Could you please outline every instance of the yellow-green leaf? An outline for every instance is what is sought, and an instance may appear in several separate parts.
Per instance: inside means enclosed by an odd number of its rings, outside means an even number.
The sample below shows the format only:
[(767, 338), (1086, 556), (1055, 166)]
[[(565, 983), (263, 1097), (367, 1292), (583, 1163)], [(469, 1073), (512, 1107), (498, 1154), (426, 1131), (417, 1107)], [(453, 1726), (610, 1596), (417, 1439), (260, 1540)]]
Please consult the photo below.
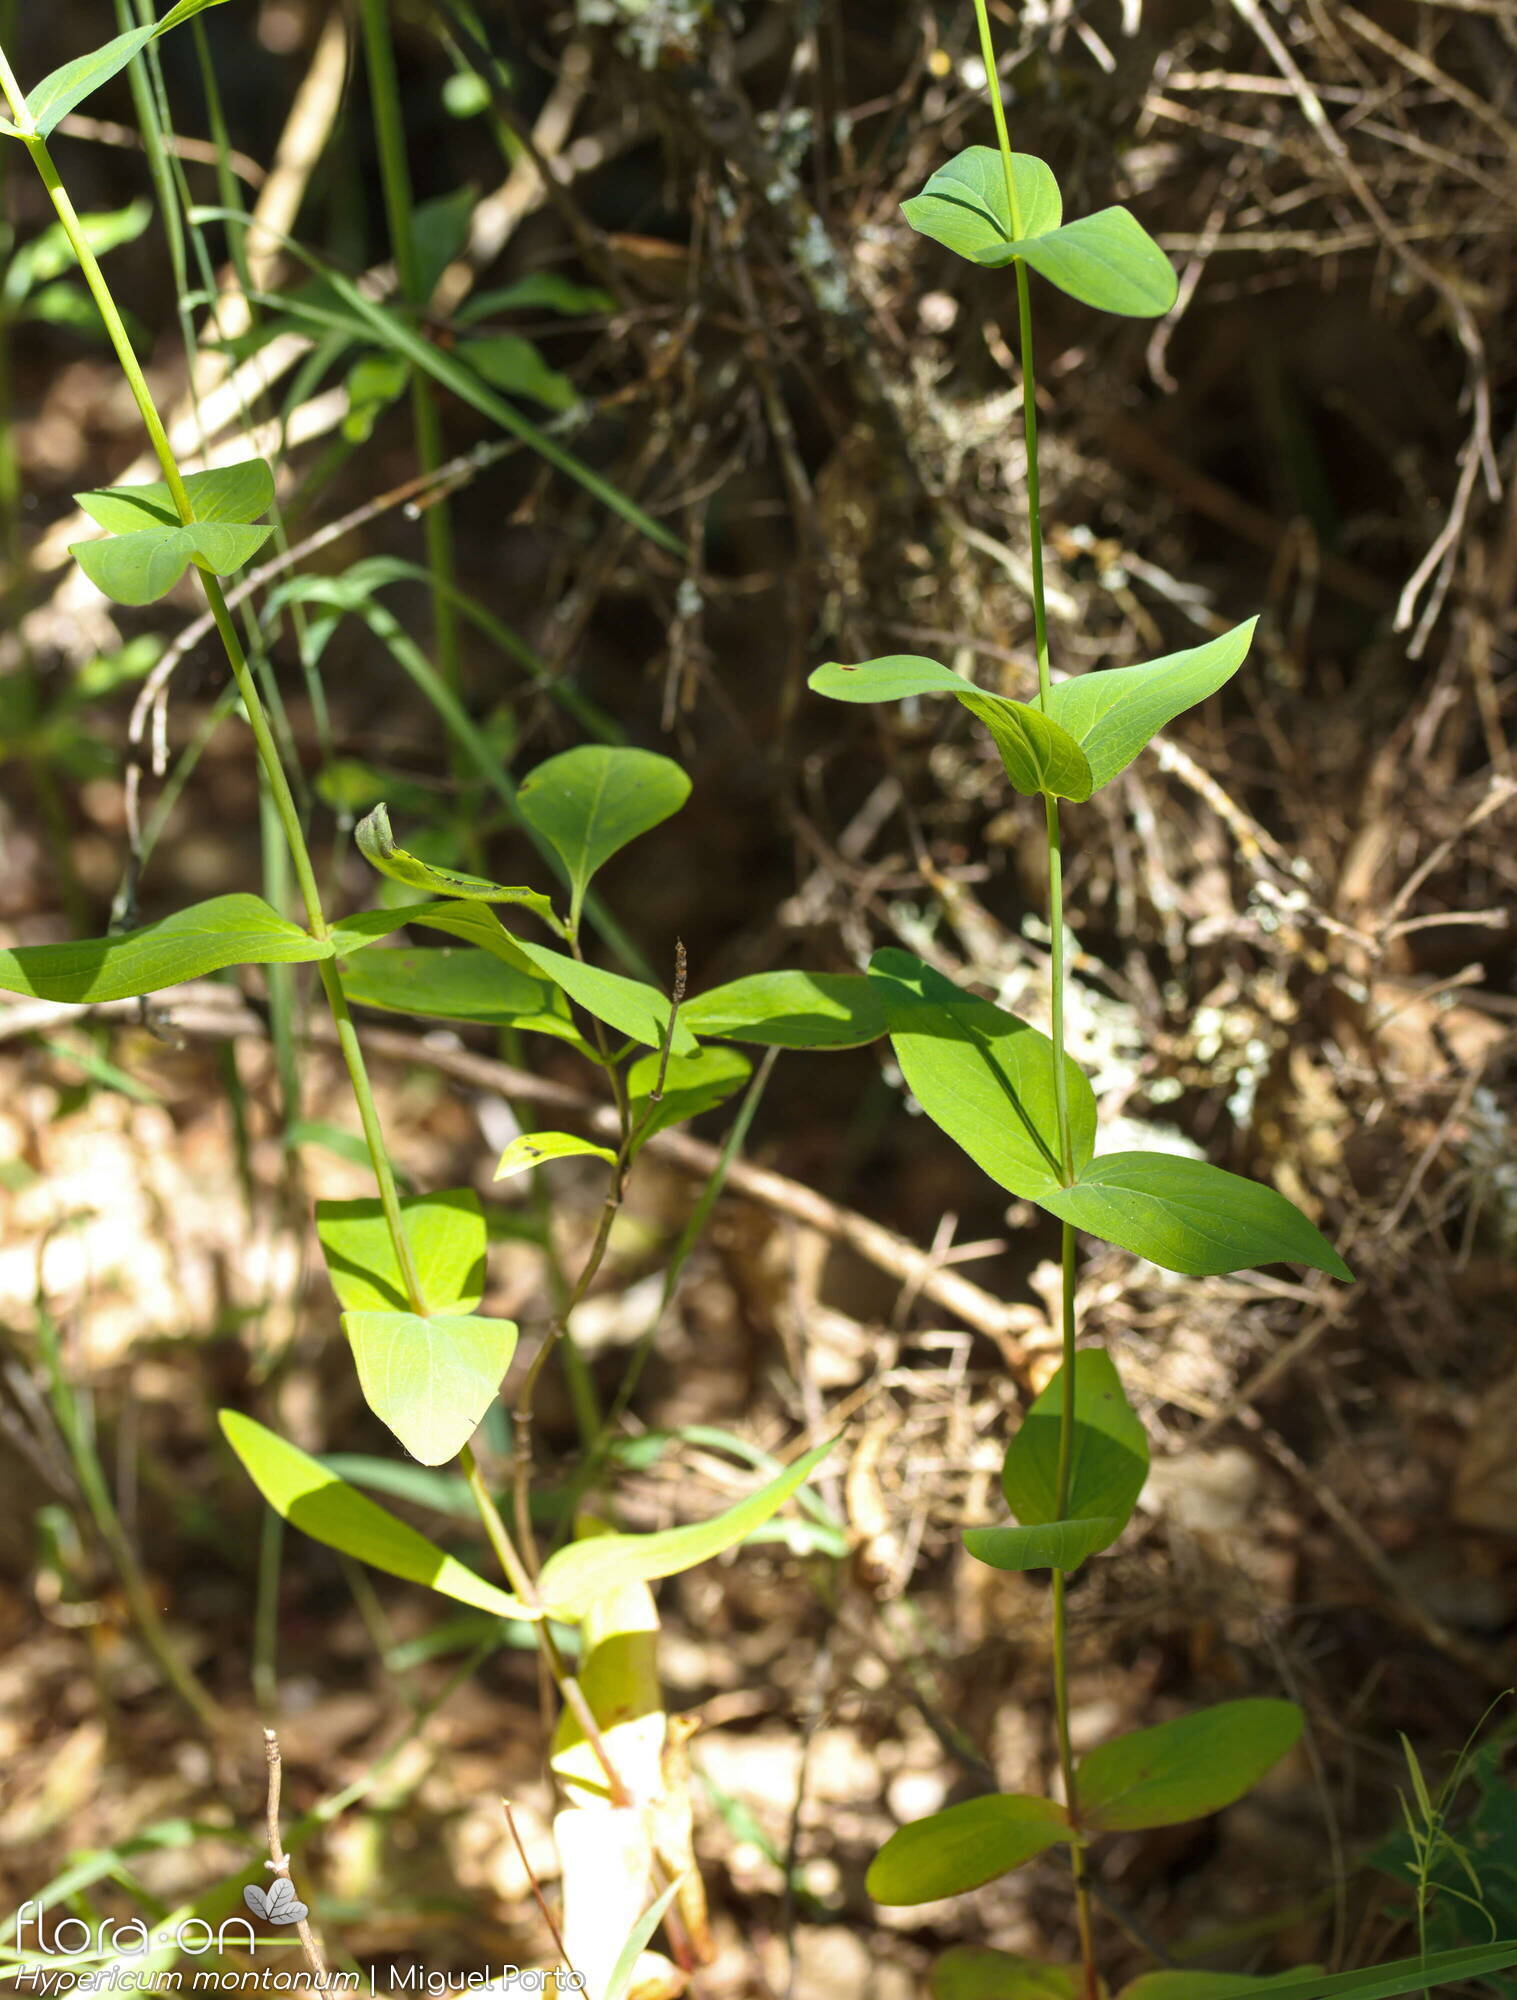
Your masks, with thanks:
[(487, 1581), (361, 1493), (321, 1463), (254, 1420), (234, 1411), (220, 1411), (220, 1428), (259, 1492), (281, 1517), (313, 1539), (384, 1572), (423, 1585), (457, 1601), (502, 1618), (530, 1619), (540, 1615)]

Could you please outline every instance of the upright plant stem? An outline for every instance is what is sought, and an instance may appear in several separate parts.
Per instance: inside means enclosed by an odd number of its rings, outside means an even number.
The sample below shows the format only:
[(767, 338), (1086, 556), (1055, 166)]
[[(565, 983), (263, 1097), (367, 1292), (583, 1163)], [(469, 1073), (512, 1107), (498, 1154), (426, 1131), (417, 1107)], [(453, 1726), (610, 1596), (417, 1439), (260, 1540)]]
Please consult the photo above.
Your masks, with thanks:
[[(1039, 706), (1047, 710), (1051, 686), (1041, 519), (1035, 361), (1029, 279), (1025, 263), (1019, 258), (1016, 266), (1026, 483)], [(1045, 794), (1051, 962), (1051, 1036), (1054, 1052), (1054, 1088), (1059, 1160), (1066, 1186), (1076, 1179), (1065, 1059), (1065, 968), (1062, 845), (1058, 800)], [(1063, 1398), (1061, 1403), (1056, 1494), (1058, 1519), (1066, 1518), (1071, 1490), (1075, 1397), (1076, 1314), (1075, 1309), (1075, 1231), (1067, 1222), (1061, 1228)], [(1069, 1719), (1066, 1575), (1056, 1567), (1052, 1572), (1052, 1641), (1056, 1736), (1066, 1801), (1071, 1817), (1078, 1823), (1078, 1793)], [(1013, 240), (1021, 236), (1021, 212), (986, 0), (974, 0), (984, 67), (1004, 174)], [(1071, 1849), (1077, 1920), (1086, 2000), (1095, 2000), (1098, 1988), (1094, 1956), (1090, 1892), (1084, 1847), (1077, 1838)]]
[[(179, 516), (186, 523), (193, 521), (193, 508), (161, 418), (119, 312), (44, 139), (37, 134), (4, 51), (0, 49), (0, 85), (67, 236), (130, 389)], [(210, 613), (222, 643), (252, 732), (273, 807), (283, 832), (312, 935), (320, 941), (329, 935), (313, 864), (289, 781), (219, 578), (197, 569)], [(339, 1043), (348, 1070), (396, 1259), (414, 1309), (423, 1315), (427, 1309), (403, 1225), (394, 1175), (382, 1134), (364, 1060), (335, 965), (330, 959), (320, 961), (320, 976), (338, 1031)]]
[[(0, 90), (52, 200), (127, 381), (181, 521), (193, 521), (193, 509), (164, 428), (124, 324), (42, 136), (38, 134), (4, 50), (0, 46)], [(330, 935), (308, 846), (288, 777), (219, 579), (208, 571), (197, 572), (251, 728), (270, 800), (286, 841), (311, 935), (320, 940)], [(423, 1317), (429, 1312), (401, 1216), (398, 1193), (356, 1027), (333, 959), (319, 960), (319, 974), (349, 1075), (396, 1260), (412, 1309)], [(562, 1695), (604, 1768), (612, 1804), (627, 1805), (629, 1795), (612, 1762), (583, 1690), (568, 1669), (545, 1619), (534, 1625), (539, 1646)], [(467, 1444), (460, 1461), (487, 1535), (513, 1588), (528, 1604), (536, 1601), (536, 1585), (512, 1542)], [(187, 1700), (191, 1698), (171, 1669), (166, 1669)]]

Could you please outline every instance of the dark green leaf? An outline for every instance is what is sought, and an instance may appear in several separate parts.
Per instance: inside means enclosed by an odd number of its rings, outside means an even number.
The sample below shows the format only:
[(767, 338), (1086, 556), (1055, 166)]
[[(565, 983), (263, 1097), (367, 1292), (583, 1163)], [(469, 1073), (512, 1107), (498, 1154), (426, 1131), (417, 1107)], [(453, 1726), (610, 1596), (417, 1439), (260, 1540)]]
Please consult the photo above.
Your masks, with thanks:
[(1078, 743), (1087, 758), (1095, 789), (1106, 784), (1130, 764), (1150, 740), (1175, 717), (1212, 695), (1235, 674), (1248, 651), (1258, 619), (1251, 619), (1206, 644), (1141, 665), (1083, 674), (1059, 684), (1051, 690), (1049, 713)]
[[(482, 1203), (474, 1189), (459, 1188), (403, 1198), (400, 1210), (424, 1300), (432, 1311), (471, 1313), (480, 1302), (485, 1286), (487, 1231)], [(316, 1228), (332, 1285), (341, 1306), (348, 1311), (407, 1309), (409, 1300), (379, 1199), (316, 1202)]]
[(118, 36), (99, 48), (54, 70), (28, 93), (27, 106), (39, 135), (46, 138), (63, 118), (96, 89), (122, 70), (153, 39), (223, 0), (179, 0), (169, 13), (155, 22)]
[(679, 811), (689, 796), (690, 780), (673, 760), (639, 749), (593, 745), (565, 752), (536, 767), (522, 782), (517, 797), (522, 816), (562, 860), (570, 876), (573, 902), (571, 921), (576, 923), (587, 884), (603, 864), (630, 842)]
[(547, 1616), (575, 1623), (597, 1604), (627, 1586), (685, 1572), (744, 1540), (771, 1519), (832, 1449), (835, 1438), (807, 1452), (773, 1480), (717, 1516), (690, 1525), (642, 1534), (607, 1533), (575, 1542), (555, 1552), (544, 1565), (540, 1580), (540, 1595)]
[(1009, 1573), (1045, 1568), (1071, 1573), (1090, 1555), (1110, 1545), (1125, 1524), (1120, 1518), (1098, 1516), (1025, 1527), (1004, 1526), (964, 1531), (963, 1539), (968, 1552), (986, 1565)]
[(1351, 1283), (1353, 1274), (1312, 1223), (1277, 1190), (1183, 1156), (1136, 1152), (1104, 1156), (1083, 1166), (1076, 1184), (1031, 1196), (1064, 1221), (1171, 1270), (1190, 1275), (1215, 1275), (1279, 1261), (1304, 1264)]
[[(1000, 1185), (1015, 1194), (1040, 1200), (1061, 1185), (1055, 1105), (1055, 1053), (1047, 1037), (988, 1001), (970, 995), (908, 953), (890, 949), (876, 954), (868, 974), (879, 994), (893, 1048), (909, 1089), (928, 1116)], [(1083, 1072), (1066, 1057), (1065, 1070), (1076, 1173), (1091, 1159), (1096, 1129), (1095, 1099)]]
[(399, 847), (393, 838), (387, 807), (381, 802), (358, 825), (354, 834), (361, 853), (375, 870), (388, 878), (438, 896), (525, 906), (558, 929), (550, 898), (523, 887), (506, 887), (471, 874), (434, 867)]
[(414, 947), (367, 952), (343, 968), (343, 988), (352, 1003), (429, 1018), (514, 1027), (575, 1042), (580, 1039), (564, 997), (551, 982), (513, 969), (483, 950)]
[(1255, 1975), (1189, 1970), (1162, 1970), (1141, 1975), (1122, 1989), (1117, 2000), (1261, 2000), (1274, 1982), (1268, 1978)]
[(751, 975), (714, 988), (685, 1003), (681, 1017), (695, 1034), (792, 1049), (845, 1048), (862, 1046), (885, 1033), (885, 1012), (874, 984), (860, 974), (821, 974), (792, 970)]
[(425, 1318), (409, 1311), (348, 1311), (342, 1315), (342, 1325), (352, 1347), (365, 1401), (415, 1459), (426, 1465), (442, 1464), (454, 1458), (471, 1438), (497, 1396), (515, 1350), (518, 1329), (512, 1322), (478, 1316), (434, 1313)]
[(420, 304), (429, 301), (445, 270), (463, 251), (468, 242), (472, 217), (479, 200), (478, 190), (467, 185), (416, 205), (410, 219), (412, 246), (416, 268), (415, 301)]
[(932, 1969), (929, 1982), (933, 2000), (1077, 2000), (1083, 1984), (1080, 1968), (1042, 1963), (982, 1946), (954, 1946), (939, 1955)]
[(461, 343), (456, 351), (491, 386), (517, 396), (525, 396), (558, 413), (576, 408), (582, 399), (570, 378), (549, 366), (534, 343), (516, 334), (498, 334), (477, 337)]
[[(1150, 1450), (1142, 1424), (1126, 1399), (1116, 1367), (1105, 1350), (1088, 1347), (1075, 1355), (1074, 1425), (1071, 1446), (1069, 1500), (1061, 1515), (1066, 1523), (1100, 1519), (1111, 1523), (1111, 1541), (1129, 1518), (1147, 1476)], [(1026, 1525), (1059, 1522), (1058, 1489), (1059, 1439), (1066, 1392), (1066, 1372), (1062, 1367), (1034, 1402), (1008, 1448), (1002, 1474), (1003, 1491), (1014, 1515)]]
[(902, 203), (902, 211), (914, 230), (941, 243), (959, 255), (988, 268), (1012, 262), (1014, 240), (1032, 238), (1059, 226), (1062, 212), (1061, 196), (1053, 174), (1043, 160), (1024, 154), (1012, 154), (1020, 229), (1013, 228), (1002, 157), (997, 149), (979, 145), (969, 147), (933, 174), (919, 195)]
[(498, 313), (519, 310), (546, 310), (570, 317), (608, 314), (616, 308), (612, 294), (598, 288), (585, 287), (552, 271), (540, 269), (504, 287), (479, 293), (464, 304), (454, 316), (460, 325), (473, 325)]
[(867, 1872), (865, 1889), (875, 1902), (895, 1906), (916, 1904), (965, 1893), (1017, 1868), (1049, 1848), (1072, 1838), (1065, 1810), (1051, 1800), (1028, 1795), (1010, 1794), (976, 1798), (953, 1805), (897, 1830), (882, 1847)]
[(455, 1600), (505, 1618), (534, 1616), (518, 1600), (492, 1585), (358, 1491), (325, 1466), (251, 1418), (223, 1409), (219, 1420), (224, 1435), (265, 1500), (283, 1518), (319, 1542), (387, 1573), (420, 1583)]
[(240, 893), (213, 898), (121, 936), (0, 950), (0, 990), (71, 1004), (98, 1003), (155, 992), (233, 965), (312, 962), (332, 955), (330, 943), (317, 941), (256, 896)]
[(1301, 1710), (1291, 1702), (1271, 1698), (1227, 1702), (1114, 1740), (1092, 1751), (1077, 1767), (1076, 1784), (1081, 1825), (1097, 1831), (1142, 1830), (1185, 1822), (1220, 1810), (1246, 1793), (1298, 1741), (1303, 1725)]

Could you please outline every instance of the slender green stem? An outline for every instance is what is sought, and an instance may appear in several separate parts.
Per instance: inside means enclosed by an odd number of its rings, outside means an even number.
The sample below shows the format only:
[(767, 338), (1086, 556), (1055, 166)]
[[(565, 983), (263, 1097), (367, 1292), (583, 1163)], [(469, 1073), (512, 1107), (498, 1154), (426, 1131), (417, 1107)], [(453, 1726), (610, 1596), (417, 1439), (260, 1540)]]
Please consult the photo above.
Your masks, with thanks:
[[(1039, 705), (1046, 710), (1051, 689), (1040, 493), (1035, 360), (1030, 289), (1025, 262), (1016, 260), (1023, 427), (1026, 452), (1026, 485)], [(1066, 1186), (1075, 1180), (1072, 1131), (1065, 1060), (1065, 969), (1062, 842), (1058, 799), (1045, 793), (1051, 958), (1051, 1038), (1054, 1050), (1054, 1086), (1059, 1162)], [(1058, 1452), (1056, 1516), (1065, 1518), (1070, 1499), (1075, 1408), (1076, 1313), (1075, 1308), (1076, 1250), (1074, 1229), (1066, 1222), (1061, 1231), (1063, 1385)], [(1070, 1817), (1078, 1821), (1077, 1781), (1069, 1724), (1069, 1686), (1065, 1573), (1057, 1568), (1052, 1572), (1052, 1641), (1057, 1747)], [(1013, 240), (1021, 236), (1021, 212), (986, 0), (974, 0), (988, 89), (1004, 173)], [(1083, 1845), (1077, 1840), (1070, 1850), (1086, 2000), (1095, 2000), (1098, 1989), (1093, 1943), (1090, 1888)]]
[(1019, 313), (1019, 340), (1022, 383), (1022, 411), (1026, 456), (1026, 482), (1039, 705), (1046, 710), (1050, 693), (1050, 672), (1040, 495), (1036, 376), (1029, 279), (1025, 263), (1019, 259), (1016, 264)]
[[(393, 254), (403, 296), (417, 307), (426, 306), (413, 227), (414, 201), (405, 147), (404, 125), (387, 0), (361, 0), (360, 11), (380, 172)], [(432, 580), (431, 607), (438, 668), (445, 683), (455, 691), (460, 685), (458, 622), (453, 587), (454, 565), (451, 517), (446, 499), (440, 493), (424, 511), (423, 526), (428, 567)], [(413, 425), (419, 470), (424, 474), (434, 473), (444, 460), (441, 424), (432, 385), (420, 371), (413, 371), (411, 390)]]
[(1062, 844), (1059, 803), (1054, 797), (1044, 794), (1047, 839), (1047, 862), (1051, 943), (1050, 956), (1050, 997), (1051, 1037), (1054, 1048), (1054, 1089), (1059, 1159), (1065, 1185), (1073, 1185), (1075, 1177), (1065, 1049), (1065, 973)]
[(1021, 237), (1021, 214), (1013, 167), (1011, 150), (995, 52), (987, 8), (985, 0), (974, 0), (983, 64), (1004, 172), (1013, 240)]
[[(606, 1777), (610, 1804), (623, 1807), (631, 1803), (631, 1796), (618, 1773), (582, 1687), (569, 1670), (546, 1619), (541, 1617), (533, 1626), (539, 1649), (565, 1704), (571, 1709)], [(540, 1605), (536, 1584), (513, 1542), (484, 1480), (470, 1444), (465, 1444), (459, 1457), (462, 1470), (498, 1561), (511, 1586), (523, 1603), (536, 1609)]]
[[(0, 49), (0, 83), (97, 307), (182, 521), (193, 520), (193, 508), (164, 427), (119, 312), (44, 140), (29, 128), (31, 120), (4, 51)], [(219, 578), (205, 571), (197, 572), (252, 732), (272, 803), (286, 841), (312, 936), (320, 940), (329, 934), (310, 852), (284, 765)], [(427, 1308), (402, 1220), (397, 1189), (356, 1030), (333, 961), (320, 962), (320, 978), (337, 1027), (339, 1043), (349, 1074), (397, 1263), (414, 1310), (425, 1315)]]
[[(1072, 1224), (1061, 1224), (1063, 1394), (1056, 1478), (1056, 1516), (1066, 1518), (1071, 1492), (1076, 1338), (1075, 1288), (1076, 1276), (1076, 1236)], [(1066, 1799), (1073, 1817), (1077, 1810), (1077, 1782), (1069, 1719), (1069, 1691), (1065, 1572), (1052, 1570), (1052, 1619), (1056, 1736)], [(1095, 2000), (1096, 1987), (1090, 1890), (1084, 1846), (1077, 1839), (1071, 1848), (1077, 1922), (1088, 2000)]]
[[(193, 509), (167, 435), (118, 310), (43, 139), (38, 135), (4, 51), (0, 46), (0, 88), (51, 199), (103, 321), (182, 521), (193, 521)], [(271, 802), (287, 844), (311, 933), (319, 940), (330, 935), (305, 834), (280, 753), (219, 579), (201, 570), (200, 580), (252, 731)], [(403, 1223), (395, 1180), (358, 1036), (334, 960), (319, 961), (319, 973), (350, 1079), (393, 1248), (410, 1303), (419, 1315), (428, 1311)], [(584, 1692), (568, 1669), (546, 1620), (538, 1620), (535, 1633), (548, 1668), (605, 1771), (611, 1803), (626, 1806), (631, 1798), (612, 1761)], [(512, 1543), (469, 1446), (464, 1446), (460, 1461), (487, 1535), (513, 1588), (525, 1603), (536, 1605), (536, 1584)], [(192, 1679), (185, 1679), (170, 1650), (163, 1655), (166, 1670), (185, 1699), (200, 1712)], [(151, 1641), (157, 1629), (150, 1601), (143, 1602), (144, 1628)], [(376, 10), (366, 1), (366, 18)]]

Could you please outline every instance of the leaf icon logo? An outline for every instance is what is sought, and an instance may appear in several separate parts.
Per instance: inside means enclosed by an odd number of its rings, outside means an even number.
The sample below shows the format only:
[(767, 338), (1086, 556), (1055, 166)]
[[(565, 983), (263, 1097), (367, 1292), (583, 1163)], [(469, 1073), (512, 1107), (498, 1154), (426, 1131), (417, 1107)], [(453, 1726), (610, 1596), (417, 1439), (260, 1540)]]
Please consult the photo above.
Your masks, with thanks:
[(257, 1916), (277, 1925), (298, 1923), (308, 1915), (308, 1906), (297, 1898), (291, 1882), (286, 1876), (275, 1876), (267, 1891), (256, 1885), (248, 1885), (243, 1892), (245, 1904)]

